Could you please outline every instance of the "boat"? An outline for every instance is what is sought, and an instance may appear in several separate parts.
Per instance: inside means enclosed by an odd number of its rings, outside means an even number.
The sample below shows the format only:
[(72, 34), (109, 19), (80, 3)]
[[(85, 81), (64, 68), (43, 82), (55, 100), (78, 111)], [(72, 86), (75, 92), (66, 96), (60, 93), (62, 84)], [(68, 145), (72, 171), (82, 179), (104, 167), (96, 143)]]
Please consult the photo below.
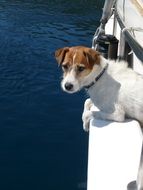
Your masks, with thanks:
[[(127, 120), (121, 123), (112, 121), (110, 122), (101, 120), (91, 119), (90, 123), (89, 140), (88, 161), (87, 184), (87, 190), (103, 190), (107, 189), (114, 190), (112, 189), (121, 190), (143, 190), (143, 133), (140, 125), (137, 121), (133, 120)], [(111, 59), (122, 59), (128, 62), (128, 66), (135, 70), (135, 71), (143, 75), (143, 0), (105, 0), (102, 16), (100, 21), (100, 25), (94, 34), (92, 44), (92, 48), (98, 50), (105, 57)], [(92, 109), (96, 109), (94, 106)]]

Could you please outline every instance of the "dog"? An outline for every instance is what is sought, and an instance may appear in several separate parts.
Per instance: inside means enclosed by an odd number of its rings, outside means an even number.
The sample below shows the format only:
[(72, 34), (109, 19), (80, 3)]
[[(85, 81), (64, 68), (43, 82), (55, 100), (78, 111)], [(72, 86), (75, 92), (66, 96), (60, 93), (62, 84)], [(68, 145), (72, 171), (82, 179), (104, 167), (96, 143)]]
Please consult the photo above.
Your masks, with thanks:
[[(55, 53), (55, 57), (58, 63), (62, 67), (63, 71), (63, 79), (61, 83), (62, 88), (65, 92), (70, 93), (74, 93), (84, 88), (89, 93), (90, 98), (85, 101), (83, 115), (82, 114), (83, 126), (84, 130), (87, 131), (89, 130), (89, 123), (91, 118), (94, 117), (97, 119), (110, 120), (119, 122), (123, 122), (126, 118), (130, 118), (135, 119), (139, 121), (142, 126), (143, 124), (143, 76), (137, 73), (128, 67), (127, 63), (124, 61), (107, 60), (98, 52), (93, 49), (87, 47), (81, 46), (76, 46), (74, 47), (66, 47), (58, 49)], [(96, 111), (91, 111), (91, 108), (93, 105), (99, 109)]]

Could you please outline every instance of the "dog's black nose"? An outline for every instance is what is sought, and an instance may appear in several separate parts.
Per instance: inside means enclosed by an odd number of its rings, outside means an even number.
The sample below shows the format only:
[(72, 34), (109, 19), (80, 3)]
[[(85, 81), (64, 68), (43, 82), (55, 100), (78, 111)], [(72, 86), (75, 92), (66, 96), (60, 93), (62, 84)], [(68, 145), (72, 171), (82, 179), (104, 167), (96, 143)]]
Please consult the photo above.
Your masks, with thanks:
[(68, 82), (66, 83), (65, 84), (65, 89), (69, 91), (73, 89), (73, 84), (72, 84)]

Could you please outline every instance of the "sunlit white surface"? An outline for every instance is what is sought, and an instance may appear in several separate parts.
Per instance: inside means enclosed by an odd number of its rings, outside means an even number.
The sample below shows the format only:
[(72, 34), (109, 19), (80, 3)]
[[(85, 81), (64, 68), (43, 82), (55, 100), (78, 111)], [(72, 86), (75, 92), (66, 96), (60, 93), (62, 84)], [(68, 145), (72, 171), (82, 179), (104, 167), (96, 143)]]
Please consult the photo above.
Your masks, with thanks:
[(103, 121), (93, 119), (91, 121), (89, 139), (89, 143), (88, 166), (88, 185), (87, 190), (104, 190), (108, 189), (113, 190), (127, 190), (127, 184), (132, 181), (136, 180), (139, 164), (141, 150), (142, 140), (142, 134), (138, 122), (133, 120), (134, 121), (128, 120), (123, 123)]

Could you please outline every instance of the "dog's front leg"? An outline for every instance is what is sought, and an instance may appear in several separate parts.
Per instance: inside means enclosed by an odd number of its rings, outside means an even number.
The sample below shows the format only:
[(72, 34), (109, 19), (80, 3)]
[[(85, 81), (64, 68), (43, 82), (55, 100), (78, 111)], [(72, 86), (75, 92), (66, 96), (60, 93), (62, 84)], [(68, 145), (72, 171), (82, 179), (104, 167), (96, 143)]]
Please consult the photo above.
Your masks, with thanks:
[(84, 110), (82, 116), (83, 124), (83, 128), (85, 131), (89, 131), (89, 124), (91, 117), (92, 119), (93, 113), (92, 115), (93, 111), (92, 113), (91, 108), (93, 104), (90, 98), (89, 98), (85, 101), (84, 106)]
[(120, 122), (123, 122), (125, 119), (125, 113), (123, 109), (120, 105), (115, 105), (115, 109), (114, 112), (110, 113), (108, 113), (101, 111), (93, 111), (92, 113), (94, 117), (94, 118), (98, 119), (109, 120)]

